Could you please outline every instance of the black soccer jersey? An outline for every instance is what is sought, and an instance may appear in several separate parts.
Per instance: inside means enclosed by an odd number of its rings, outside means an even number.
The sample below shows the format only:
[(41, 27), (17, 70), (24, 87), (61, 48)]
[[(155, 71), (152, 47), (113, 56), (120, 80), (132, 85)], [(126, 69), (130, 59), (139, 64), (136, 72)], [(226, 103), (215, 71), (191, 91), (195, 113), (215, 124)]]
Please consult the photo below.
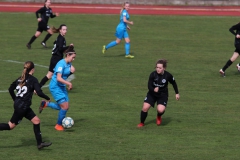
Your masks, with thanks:
[(52, 50), (52, 54), (55, 55), (59, 56), (63, 58), (64, 52), (67, 48), (68, 49), (69, 46), (66, 46), (66, 41), (64, 37), (63, 37), (60, 33), (57, 38), (58, 39), (54, 41), (54, 46)]
[(39, 18), (39, 13), (40, 15), (41, 13), (41, 17), (40, 18), (42, 18), (42, 22), (46, 23), (47, 25), (49, 18), (49, 17), (53, 18), (57, 16), (52, 13), (52, 9), (50, 8), (48, 8), (44, 6), (45, 7), (43, 7), (36, 11), (36, 17)]
[[(149, 77), (148, 84), (149, 93), (153, 95), (158, 97), (162, 95), (163, 94), (169, 95), (168, 94), (168, 82), (170, 82), (172, 84), (176, 94), (180, 93), (178, 92), (178, 88), (176, 82), (174, 78), (169, 72), (165, 71), (164, 72), (163, 74), (159, 74), (155, 71), (153, 71), (150, 75)], [(158, 92), (154, 92), (154, 88), (157, 88), (155, 87), (159, 87), (159, 91)]]
[[(34, 89), (35, 90), (38, 96), (43, 98), (47, 100), (50, 100), (50, 98), (42, 92), (42, 91), (39, 84), (37, 79), (34, 76), (27, 74), (26, 75), (25, 85), (21, 87), (19, 84), (20, 82), (19, 78), (12, 83), (9, 88), (9, 92), (11, 96), (14, 101), (16, 100), (20, 100), (20, 101), (25, 103), (25, 105), (30, 107), (33, 93), (34, 93)], [(15, 95), (14, 90), (16, 90), (16, 94)]]
[[(240, 36), (240, 23), (237, 24), (232, 26), (229, 30), (234, 36), (235, 34), (235, 44), (240, 44), (240, 38), (236, 38), (236, 35), (239, 34)], [(236, 31), (236, 32), (235, 33), (235, 31)]]

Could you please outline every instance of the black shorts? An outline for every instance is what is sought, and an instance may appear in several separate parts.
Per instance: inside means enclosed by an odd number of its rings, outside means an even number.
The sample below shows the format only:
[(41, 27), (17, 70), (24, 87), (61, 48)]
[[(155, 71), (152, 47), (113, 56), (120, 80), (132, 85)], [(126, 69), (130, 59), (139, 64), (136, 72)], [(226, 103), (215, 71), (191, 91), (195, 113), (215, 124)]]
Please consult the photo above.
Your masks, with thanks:
[(165, 106), (166, 107), (167, 107), (168, 97), (168, 95), (167, 94), (163, 94), (159, 97), (157, 97), (153, 95), (148, 92), (146, 98), (145, 96), (144, 102), (148, 103), (149, 104), (150, 104), (153, 108), (155, 104), (157, 101), (157, 105), (158, 105), (160, 104)]
[(31, 108), (24, 109), (16, 108), (15, 107), (14, 112), (11, 119), (10, 118), (10, 122), (16, 124), (14, 125), (18, 125), (21, 121), (23, 118), (24, 117), (29, 120), (31, 121), (36, 115)]
[(50, 61), (49, 70), (50, 72), (54, 73), (54, 71), (53, 70), (58, 62), (63, 59), (62, 57), (58, 56), (52, 56)]
[(37, 31), (41, 32), (46, 31), (51, 28), (44, 22), (40, 21), (38, 24), (38, 26)]

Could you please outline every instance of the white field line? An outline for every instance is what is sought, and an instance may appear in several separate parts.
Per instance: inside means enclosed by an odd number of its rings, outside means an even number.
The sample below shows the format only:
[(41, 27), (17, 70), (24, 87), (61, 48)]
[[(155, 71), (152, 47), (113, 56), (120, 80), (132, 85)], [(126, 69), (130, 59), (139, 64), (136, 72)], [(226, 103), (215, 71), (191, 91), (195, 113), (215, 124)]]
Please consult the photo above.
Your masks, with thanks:
[[(22, 62), (11, 60), (1, 60), (0, 58), (0, 61), (8, 62), (13, 63), (24, 64), (24, 62)], [(70, 82), (71, 81), (74, 79), (75, 79), (75, 75), (73, 74), (69, 76), (67, 80), (68, 81)], [(44, 68), (48, 68), (50, 67), (42, 65), (36, 64), (33, 65)], [(0, 93), (4, 93), (8, 92), (8, 90), (0, 90)], [(43, 88), (45, 88), (49, 86), (50, 85), (44, 85)]]

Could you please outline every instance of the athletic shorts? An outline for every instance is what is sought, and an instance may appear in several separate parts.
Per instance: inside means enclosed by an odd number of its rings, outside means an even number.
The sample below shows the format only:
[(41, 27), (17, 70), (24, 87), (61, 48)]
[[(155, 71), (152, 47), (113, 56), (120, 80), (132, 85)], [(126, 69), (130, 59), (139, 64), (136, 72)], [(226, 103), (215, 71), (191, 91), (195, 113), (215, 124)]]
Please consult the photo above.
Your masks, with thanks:
[(127, 29), (123, 29), (117, 28), (115, 34), (115, 36), (119, 39), (128, 38), (129, 36), (127, 31), (125, 30)]
[(59, 86), (55, 81), (51, 80), (49, 87), (49, 89), (55, 101), (61, 104), (61, 103), (65, 102), (69, 102), (68, 93), (66, 87), (67, 86)]
[(233, 52), (237, 52), (240, 56), (240, 44), (235, 44), (235, 51)]
[(144, 102), (148, 103), (149, 104), (150, 104), (153, 108), (155, 104), (157, 101), (157, 105), (158, 105), (160, 104), (165, 106), (166, 107), (167, 107), (168, 97), (168, 95), (164, 94), (163, 94), (159, 97), (154, 96), (148, 92), (144, 100)]
[(52, 56), (50, 61), (49, 70), (50, 72), (54, 73), (54, 69), (56, 65), (59, 61), (63, 59), (62, 57), (58, 56)]
[(16, 124), (14, 125), (18, 125), (21, 121), (23, 118), (24, 117), (30, 121), (36, 116), (36, 115), (31, 108), (24, 109), (16, 108), (15, 107), (14, 112), (11, 119), (10, 118), (10, 122)]
[(44, 22), (40, 21), (38, 24), (38, 26), (37, 31), (41, 32), (46, 31), (51, 28)]

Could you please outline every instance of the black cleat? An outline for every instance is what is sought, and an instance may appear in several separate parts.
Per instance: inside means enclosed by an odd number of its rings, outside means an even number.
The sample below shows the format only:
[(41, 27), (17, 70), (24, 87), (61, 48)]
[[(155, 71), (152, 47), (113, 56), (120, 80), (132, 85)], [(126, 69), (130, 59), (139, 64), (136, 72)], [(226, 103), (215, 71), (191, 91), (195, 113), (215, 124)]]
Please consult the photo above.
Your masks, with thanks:
[(31, 49), (31, 45), (30, 44), (26, 44), (26, 47), (29, 49)]
[(37, 147), (39, 150), (45, 147), (47, 147), (51, 145), (53, 143), (49, 142), (43, 142), (39, 145), (37, 145)]
[(41, 44), (44, 48), (48, 48), (47, 47), (45, 42), (41, 42)]

